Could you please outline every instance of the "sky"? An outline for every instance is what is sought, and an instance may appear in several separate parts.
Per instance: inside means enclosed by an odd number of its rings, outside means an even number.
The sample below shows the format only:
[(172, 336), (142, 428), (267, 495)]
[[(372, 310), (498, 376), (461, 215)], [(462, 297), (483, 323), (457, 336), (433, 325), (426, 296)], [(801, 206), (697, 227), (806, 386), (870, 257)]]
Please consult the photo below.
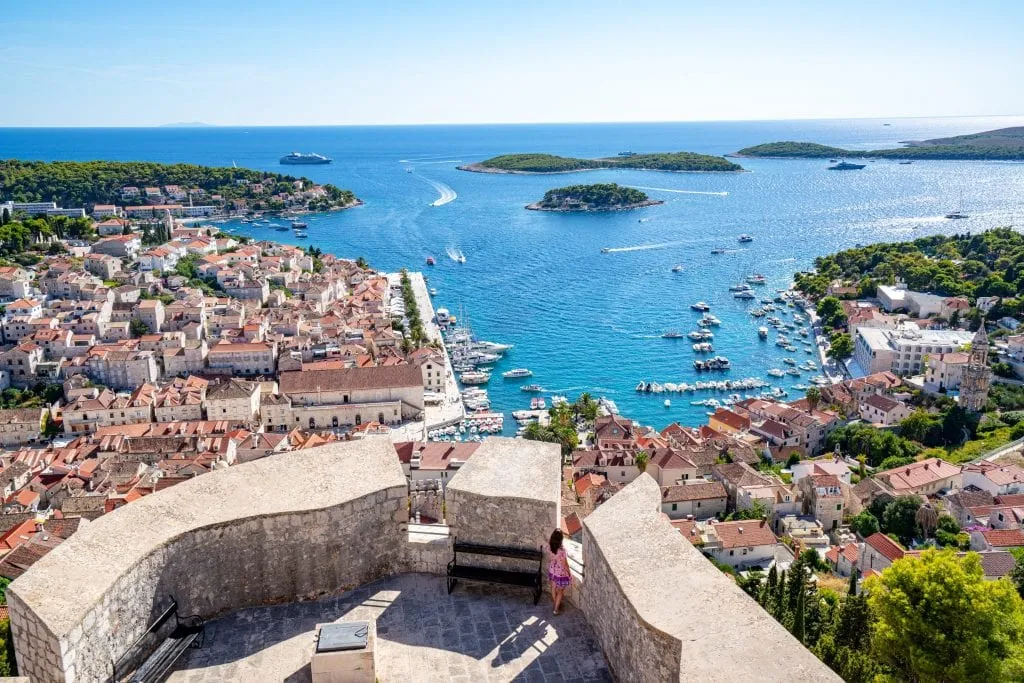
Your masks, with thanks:
[(220, 125), (299, 125), (730, 120), (1024, 114), (1022, 2), (978, 0), (803, 2), (656, 0), (569, 0), (360, 2), (317, 0), (301, 2), (185, 0), (151, 6), (104, 0), (41, 0), (5, 3), (0, 29), (0, 126), (146, 126), (197, 121)]

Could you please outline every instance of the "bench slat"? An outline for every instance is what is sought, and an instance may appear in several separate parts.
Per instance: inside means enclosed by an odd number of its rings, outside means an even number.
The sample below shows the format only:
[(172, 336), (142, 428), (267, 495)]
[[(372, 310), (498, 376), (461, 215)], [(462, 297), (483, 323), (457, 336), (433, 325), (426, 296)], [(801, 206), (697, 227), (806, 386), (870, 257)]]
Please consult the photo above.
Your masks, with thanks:
[(460, 542), (455, 542), (453, 548), (456, 553), (460, 553), (506, 557), (514, 559), (521, 559), (535, 561), (541, 561), (543, 558), (543, 552), (534, 549), (494, 546), (475, 544)]
[(522, 572), (485, 568), (466, 566), (453, 566), (449, 573), (450, 577), (469, 580), (481, 581), (528, 587), (536, 587), (539, 583), (539, 575), (535, 572)]
[(185, 651), (189, 648), (199, 635), (201, 628), (183, 628), (177, 630), (156, 649), (153, 653), (133, 674), (129, 680), (132, 683), (148, 683), (161, 680)]

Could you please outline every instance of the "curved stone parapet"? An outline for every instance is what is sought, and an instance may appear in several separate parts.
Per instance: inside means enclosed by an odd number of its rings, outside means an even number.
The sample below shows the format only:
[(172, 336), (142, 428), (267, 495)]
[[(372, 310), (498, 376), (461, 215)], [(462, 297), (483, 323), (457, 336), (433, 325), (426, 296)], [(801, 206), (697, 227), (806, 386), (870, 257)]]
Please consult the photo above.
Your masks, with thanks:
[(660, 489), (651, 477), (644, 474), (601, 506), (583, 521), (583, 549), (586, 577), (580, 591), (580, 603), (617, 678), (632, 681), (780, 681), (842, 681), (836, 675), (686, 541), (660, 514)]
[(123, 654), (173, 595), (183, 616), (195, 614), (207, 618), (254, 605), (307, 599), (349, 588), (403, 570), (407, 484), (394, 449), (387, 439), (367, 439), (274, 456), (205, 475), (134, 502), (83, 527), (12, 584), (7, 591), (19, 669), (37, 683), (107, 680), (114, 660)]

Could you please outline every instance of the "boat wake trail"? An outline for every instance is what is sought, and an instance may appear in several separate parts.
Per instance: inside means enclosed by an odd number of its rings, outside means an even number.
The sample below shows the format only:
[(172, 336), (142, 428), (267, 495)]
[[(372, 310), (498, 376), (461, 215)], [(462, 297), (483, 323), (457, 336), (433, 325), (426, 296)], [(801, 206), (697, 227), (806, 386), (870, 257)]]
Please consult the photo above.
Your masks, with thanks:
[(452, 246), (448, 246), (446, 250), (447, 255), (454, 261), (461, 263), (465, 263), (466, 258), (462, 251), (456, 247)]
[(669, 242), (621, 247), (614, 247), (603, 250), (606, 253), (612, 253), (629, 252), (649, 250), (660, 249), (687, 243), (686, 241), (672, 241), (674, 242)]
[(443, 183), (429, 179), (421, 175), (416, 176), (433, 187), (439, 194), (439, 198), (430, 204), (435, 207), (444, 205), (453, 201), (457, 198), (457, 193), (449, 186)]
[(640, 186), (627, 186), (634, 189), (666, 192), (684, 194), (718, 196), (727, 196), (729, 192), (723, 191), (719, 192), (713, 191), (698, 191), (663, 188)]

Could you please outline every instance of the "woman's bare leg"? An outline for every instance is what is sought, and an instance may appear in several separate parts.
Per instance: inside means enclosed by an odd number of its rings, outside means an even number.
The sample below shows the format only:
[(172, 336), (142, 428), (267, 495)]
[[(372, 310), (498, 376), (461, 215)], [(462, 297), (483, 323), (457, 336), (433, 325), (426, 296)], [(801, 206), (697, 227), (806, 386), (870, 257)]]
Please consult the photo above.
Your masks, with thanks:
[(553, 594), (554, 604), (554, 613), (557, 614), (560, 612), (560, 607), (561, 603), (564, 593), (564, 589), (558, 588), (554, 588)]

